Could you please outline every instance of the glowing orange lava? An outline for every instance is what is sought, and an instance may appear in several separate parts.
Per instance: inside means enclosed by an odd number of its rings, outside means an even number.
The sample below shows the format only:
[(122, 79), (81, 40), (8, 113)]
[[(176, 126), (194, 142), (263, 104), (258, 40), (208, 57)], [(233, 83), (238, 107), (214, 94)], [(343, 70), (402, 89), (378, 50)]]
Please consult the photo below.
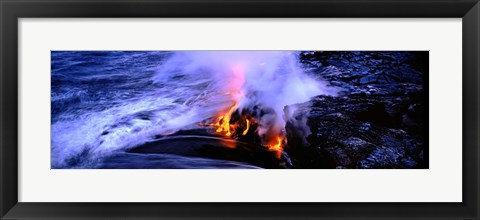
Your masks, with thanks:
[(277, 152), (276, 153), (277, 158), (281, 158), (281, 156), (283, 149), (283, 145), (284, 137), (280, 136), (277, 136), (274, 140), (266, 145), (266, 148), (267, 146), (269, 150)]
[(246, 127), (242, 134), (243, 135), (245, 136), (247, 134), (250, 127), (250, 121), (248, 119), (244, 119), (246, 120)]
[(283, 150), (282, 145), (283, 140), (284, 138), (280, 136), (277, 136), (275, 142), (267, 144), (268, 148), (271, 150), (280, 151), (278, 150)]
[[(242, 88), (244, 81), (244, 71), (242, 66), (236, 66), (232, 68), (232, 77), (225, 81), (226, 90), (225, 94), (229, 95), (234, 103), (228, 110), (221, 112), (214, 123), (210, 124), (198, 124), (202, 126), (208, 126), (216, 128), (216, 132), (221, 134), (229, 138), (237, 138), (239, 134), (245, 136), (249, 133), (251, 126), (256, 124), (256, 118), (246, 115), (241, 116), (238, 120), (232, 122), (232, 115), (238, 107), (241, 99), (243, 98)], [(263, 144), (267, 149), (274, 152), (276, 156), (280, 159), (282, 154), (285, 137), (280, 134), (272, 134), (276, 132), (271, 130), (267, 144)], [(235, 148), (235, 142), (229, 142), (226, 147)]]
[(216, 132), (221, 133), (225, 133), (225, 136), (230, 137), (232, 134), (232, 130), (234, 130), (235, 126), (230, 124), (231, 115), (236, 108), (237, 108), (238, 104), (234, 104), (226, 113), (218, 117), (217, 121), (218, 122), (214, 125), (217, 126)]

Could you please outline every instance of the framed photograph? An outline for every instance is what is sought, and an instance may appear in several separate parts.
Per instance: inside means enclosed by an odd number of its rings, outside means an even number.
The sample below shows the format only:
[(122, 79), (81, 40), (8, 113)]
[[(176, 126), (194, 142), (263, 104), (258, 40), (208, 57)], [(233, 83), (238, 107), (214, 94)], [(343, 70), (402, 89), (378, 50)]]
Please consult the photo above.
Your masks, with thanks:
[(1, 0), (0, 174), (1, 184), (0, 209), (1, 219), (102, 219), (106, 218), (143, 219), (279, 219), (479, 219), (479, 198), (478, 99), (479, 77), (480, 5), (477, 0), (354, 1), (330, 0), (295, 1), (287, 0), (261, 1), (172, 1), (162, 0), (132, 1), (49, 0), (19, 1)]

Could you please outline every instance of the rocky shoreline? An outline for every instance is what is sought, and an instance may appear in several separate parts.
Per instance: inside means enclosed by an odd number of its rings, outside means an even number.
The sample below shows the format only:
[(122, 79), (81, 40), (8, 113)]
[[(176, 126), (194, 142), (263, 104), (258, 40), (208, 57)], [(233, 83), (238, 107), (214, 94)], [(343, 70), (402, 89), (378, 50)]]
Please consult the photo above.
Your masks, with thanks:
[[(428, 168), (428, 113), (428, 90), (427, 86), (428, 66), (428, 52), (330, 52), (304, 52), (299, 56), (305, 68), (315, 75), (329, 82), (340, 90), (339, 95), (335, 97), (325, 96), (317, 96), (309, 102), (297, 105), (294, 119), (289, 120), (286, 125), (288, 144), (285, 149), (291, 159), (294, 168)], [(295, 125), (305, 120), (311, 131), (306, 131)]]

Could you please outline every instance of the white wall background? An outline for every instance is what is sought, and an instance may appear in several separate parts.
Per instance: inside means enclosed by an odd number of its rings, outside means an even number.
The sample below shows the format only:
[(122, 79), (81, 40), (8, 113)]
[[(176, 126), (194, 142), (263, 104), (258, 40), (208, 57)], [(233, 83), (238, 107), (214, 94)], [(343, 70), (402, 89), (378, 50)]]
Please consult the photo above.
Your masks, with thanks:
[[(282, 202), (286, 201), (325, 202), (462, 202), (462, 154), (462, 83), (461, 19), (42, 19), (22, 18), (19, 22), (19, 202), (181, 202), (185, 201), (258, 202)], [(50, 50), (430, 50), (430, 169), (424, 170), (50, 170)]]

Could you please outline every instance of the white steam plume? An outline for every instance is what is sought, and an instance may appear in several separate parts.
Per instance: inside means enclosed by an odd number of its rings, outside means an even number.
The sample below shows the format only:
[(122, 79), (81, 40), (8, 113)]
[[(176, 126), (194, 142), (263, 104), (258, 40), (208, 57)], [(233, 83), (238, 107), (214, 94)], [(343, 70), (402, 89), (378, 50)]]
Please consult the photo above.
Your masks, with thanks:
[[(265, 114), (260, 118), (258, 132), (260, 136), (272, 131), (279, 132), (285, 127), (286, 120), (292, 115), (285, 115), (284, 110), (286, 106), (309, 101), (313, 97), (319, 95), (336, 95), (336, 89), (328, 86), (326, 82), (321, 81), (306, 74), (301, 68), (297, 52), (283, 51), (184, 51), (174, 53), (170, 59), (162, 65), (161, 72), (155, 79), (158, 83), (174, 79), (170, 76), (180, 76), (184, 83), (197, 81), (201, 82), (208, 81), (209, 83), (206, 88), (213, 98), (217, 95), (230, 96), (231, 100), (238, 104), (238, 110), (249, 109), (255, 106), (269, 110), (270, 114)], [(219, 111), (224, 110), (225, 106), (219, 106)]]

